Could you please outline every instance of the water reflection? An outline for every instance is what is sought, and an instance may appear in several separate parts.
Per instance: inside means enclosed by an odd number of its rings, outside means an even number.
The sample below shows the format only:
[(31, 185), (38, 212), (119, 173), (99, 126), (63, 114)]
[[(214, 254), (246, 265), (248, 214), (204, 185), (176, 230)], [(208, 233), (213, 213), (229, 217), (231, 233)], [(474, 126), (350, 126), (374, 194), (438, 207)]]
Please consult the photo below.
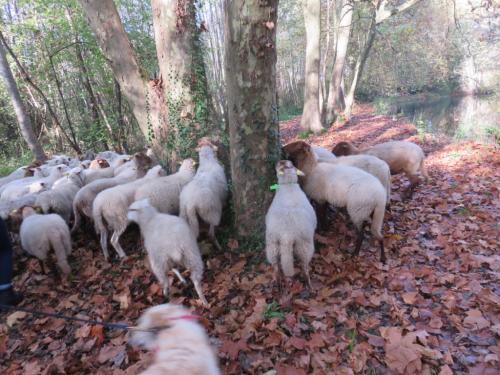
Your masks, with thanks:
[(431, 100), (410, 100), (403, 102), (397, 104), (391, 108), (391, 113), (402, 113), (410, 119), (418, 128), (427, 132), (438, 134), (443, 134), (458, 140), (469, 139), (482, 142), (496, 142), (500, 141), (500, 99), (496, 96), (486, 96), (478, 97), (474, 96), (458, 97), (454, 97), (446, 96)]

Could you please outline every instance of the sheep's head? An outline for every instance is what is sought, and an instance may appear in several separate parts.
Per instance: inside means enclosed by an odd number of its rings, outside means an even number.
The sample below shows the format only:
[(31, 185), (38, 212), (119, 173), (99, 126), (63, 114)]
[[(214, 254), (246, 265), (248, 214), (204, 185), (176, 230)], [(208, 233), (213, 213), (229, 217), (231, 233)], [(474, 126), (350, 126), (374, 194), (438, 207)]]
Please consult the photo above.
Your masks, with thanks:
[(23, 220), (30, 216), (34, 215), (38, 213), (35, 207), (29, 206), (24, 206), (20, 208), (19, 207), (18, 212), (20, 212)]
[(156, 165), (147, 172), (146, 177), (151, 178), (165, 176), (166, 174), (165, 170), (159, 165)]
[(215, 157), (218, 147), (207, 137), (203, 137), (198, 141), (198, 145), (196, 149), (196, 150), (199, 154), (200, 160), (203, 158), (211, 158)]
[(140, 151), (139, 153), (134, 154), (133, 158), (132, 158), (136, 165), (138, 169), (145, 170), (152, 164), (152, 159)]
[(351, 143), (346, 141), (344, 141), (337, 143), (337, 145), (332, 149), (332, 153), (336, 156), (345, 156), (352, 155), (357, 153), (357, 150), (355, 146)]
[(181, 320), (189, 320), (196, 319), (189, 310), (182, 306), (171, 304), (164, 304), (152, 307), (146, 310), (140, 318), (136, 327), (136, 330), (133, 330), (129, 340), (129, 343), (134, 346), (140, 346), (149, 349), (153, 349), (159, 333), (160, 331), (164, 331), (171, 327)]
[(106, 160), (102, 158), (97, 158), (91, 162), (89, 168), (92, 169), (99, 169), (106, 168), (110, 166), (107, 160)]
[(278, 179), (278, 184), (284, 184), (297, 183), (298, 180), (298, 176), (304, 176), (304, 173), (298, 169), (296, 169), (291, 161), (287, 160), (279, 160), (276, 165), (276, 171)]
[(145, 210), (152, 207), (148, 198), (147, 198), (140, 200), (133, 203), (129, 206), (127, 214), (127, 217), (129, 221), (138, 222), (140, 213)]
[(179, 171), (180, 172), (186, 171), (194, 173), (196, 170), (196, 164), (197, 164), (194, 159), (190, 158), (187, 158), (182, 161), (180, 166)]
[(309, 144), (303, 141), (296, 141), (283, 146), (283, 150), (287, 158), (292, 161), (294, 165), (298, 168), (303, 170), (307, 168), (307, 165), (317, 162), (316, 161), (313, 150)]

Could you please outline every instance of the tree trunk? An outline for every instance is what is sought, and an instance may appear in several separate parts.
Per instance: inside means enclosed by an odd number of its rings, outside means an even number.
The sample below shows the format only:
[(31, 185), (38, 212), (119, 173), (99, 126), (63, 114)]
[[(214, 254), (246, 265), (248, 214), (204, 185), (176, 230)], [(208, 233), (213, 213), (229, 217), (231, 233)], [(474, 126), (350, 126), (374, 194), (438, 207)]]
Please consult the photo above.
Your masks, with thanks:
[(42, 162), (45, 161), (46, 157), (41, 145), (38, 141), (33, 130), (30, 119), (26, 112), (19, 93), (18, 88), (7, 60), (5, 50), (2, 42), (0, 42), (0, 75), (4, 78), (7, 91), (11, 97), (13, 106), (17, 117), (21, 133), (28, 146), (37, 160)]
[(163, 89), (164, 101), (167, 105), (168, 117), (168, 130), (163, 138), (169, 151), (168, 156), (170, 167), (175, 170), (178, 159), (195, 156), (195, 150), (198, 139), (209, 134), (212, 138), (217, 136), (217, 131), (213, 125), (210, 112), (211, 108), (199, 33), (196, 23), (196, 13), (194, 0), (151, 0), (157, 54), (161, 75), (160, 82)]
[(353, 3), (349, 0), (342, 0), (340, 6), (340, 14), (337, 32), (336, 55), (332, 75), (329, 86), (328, 102), (327, 103), (325, 121), (326, 119), (326, 124), (331, 124), (335, 119), (335, 110), (344, 110), (343, 92), (341, 86), (348, 46), (350, 34), (352, 27)]
[(119, 83), (122, 91), (128, 101), (141, 130), (145, 137), (153, 143), (153, 147), (159, 158), (165, 160), (165, 153), (160, 140), (164, 139), (163, 132), (165, 128), (165, 106), (163, 100), (161, 81), (148, 82), (142, 75), (138, 62), (122, 23), (113, 0), (79, 0), (87, 18), (89, 24), (95, 35), (97, 42), (100, 47), (112, 70), (115, 78)]
[[(345, 109), (344, 113), (347, 120), (349, 120), (351, 116), (352, 112), (352, 108), (354, 103), (354, 97), (357, 86), (361, 78), (363, 72), (364, 66), (369, 55), (369, 53), (375, 39), (376, 33), (376, 11), (374, 11), (372, 17), (370, 21), (369, 29), (366, 41), (362, 47), (359, 53), (356, 63), (354, 71), (353, 78), (350, 85), (348, 94), (345, 98)], [(380, 0), (378, 0), (377, 9), (380, 4)]]
[(323, 128), (321, 122), (319, 97), (320, 49), (320, 16), (321, 0), (303, 0), (303, 7), (306, 32), (306, 51), (305, 74), (304, 103), (301, 124), (302, 129), (307, 131), (320, 132)]
[(232, 0), (227, 2), (225, 17), (226, 43), (226, 88), (228, 105), (231, 167), (235, 224), (238, 234), (241, 238), (262, 243), (264, 237), (265, 215), (272, 198), (269, 188), (276, 179), (274, 167), (280, 156), (279, 145), (279, 133), (276, 96), (276, 28), (278, 0)]

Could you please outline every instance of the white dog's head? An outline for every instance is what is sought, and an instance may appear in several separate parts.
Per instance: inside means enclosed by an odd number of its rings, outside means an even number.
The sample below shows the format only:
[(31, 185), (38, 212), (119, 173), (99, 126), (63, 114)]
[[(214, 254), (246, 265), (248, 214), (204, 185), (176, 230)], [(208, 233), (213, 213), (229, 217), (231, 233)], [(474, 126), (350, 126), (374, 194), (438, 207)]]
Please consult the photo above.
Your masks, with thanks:
[(144, 347), (150, 350), (154, 348), (158, 333), (169, 328), (181, 320), (196, 320), (196, 317), (186, 308), (180, 305), (168, 304), (157, 305), (146, 310), (140, 318), (137, 325), (130, 335), (129, 342), (131, 345)]

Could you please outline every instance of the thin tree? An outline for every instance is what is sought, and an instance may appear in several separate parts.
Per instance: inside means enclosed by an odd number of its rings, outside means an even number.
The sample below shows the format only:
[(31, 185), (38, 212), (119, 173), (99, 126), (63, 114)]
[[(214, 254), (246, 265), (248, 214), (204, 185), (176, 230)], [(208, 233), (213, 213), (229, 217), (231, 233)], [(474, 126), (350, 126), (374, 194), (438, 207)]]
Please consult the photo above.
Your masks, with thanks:
[(36, 159), (37, 160), (42, 162), (46, 160), (46, 156), (40, 143), (34, 133), (30, 119), (26, 112), (15, 80), (7, 60), (4, 45), (0, 40), (0, 74), (4, 79), (7, 90), (11, 98), (18, 122), (21, 134)]
[(305, 73), (304, 103), (301, 124), (302, 129), (306, 131), (312, 131), (316, 133), (320, 132), (323, 128), (321, 123), (320, 106), (320, 20), (321, 0), (303, 0), (303, 5), (304, 19), (306, 31), (306, 50)]
[(279, 157), (279, 133), (276, 96), (276, 25), (278, 0), (234, 0), (227, 2), (225, 12), (226, 48), (226, 88), (228, 107), (230, 142), (230, 152), (235, 224), (239, 237), (260, 241), (264, 239), (264, 225), (266, 212), (272, 197), (269, 187), (275, 180), (274, 166)]

